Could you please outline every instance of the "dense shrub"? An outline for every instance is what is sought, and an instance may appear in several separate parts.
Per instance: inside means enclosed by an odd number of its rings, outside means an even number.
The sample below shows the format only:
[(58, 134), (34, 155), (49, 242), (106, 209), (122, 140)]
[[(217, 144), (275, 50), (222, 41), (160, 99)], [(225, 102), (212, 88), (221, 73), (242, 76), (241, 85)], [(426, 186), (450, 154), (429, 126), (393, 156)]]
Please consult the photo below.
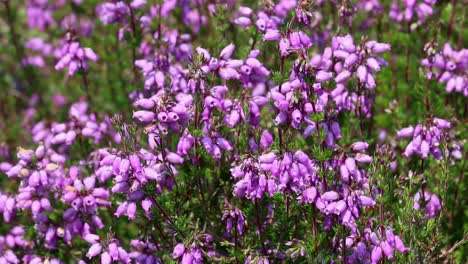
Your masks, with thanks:
[(389, 263), (467, 263), (466, 182), (465, 178), (468, 71), (466, 9), (460, 1), (413, 0), (253, 1), (159, 0), (155, 1), (39, 0), (1, 0), (0, 125), (0, 263)]

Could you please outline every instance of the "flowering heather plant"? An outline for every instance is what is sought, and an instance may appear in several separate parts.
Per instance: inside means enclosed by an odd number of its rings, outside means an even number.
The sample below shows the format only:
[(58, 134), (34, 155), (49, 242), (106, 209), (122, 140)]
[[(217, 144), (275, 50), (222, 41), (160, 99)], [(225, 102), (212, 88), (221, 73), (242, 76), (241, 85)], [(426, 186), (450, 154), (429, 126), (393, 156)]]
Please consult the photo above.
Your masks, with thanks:
[(0, 103), (0, 263), (249, 263), (464, 263), (468, 261), (465, 176), (468, 81), (468, 58), (465, 20), (466, 12), (457, 1), (383, 1), (373, 0), (341, 1), (277, 0), (273, 1), (137, 0), (106, 1), (56, 0), (0, 1), (0, 84), (3, 88)]

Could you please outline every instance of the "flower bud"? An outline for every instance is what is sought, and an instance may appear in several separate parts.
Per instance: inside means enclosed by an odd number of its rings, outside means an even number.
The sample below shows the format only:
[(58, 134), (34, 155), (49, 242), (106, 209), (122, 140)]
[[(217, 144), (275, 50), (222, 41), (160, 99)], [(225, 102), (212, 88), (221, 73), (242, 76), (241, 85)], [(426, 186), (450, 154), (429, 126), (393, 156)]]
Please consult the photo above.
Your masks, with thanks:
[(263, 36), (263, 40), (266, 41), (270, 41), (279, 40), (281, 36), (281, 32), (279, 30), (273, 29), (267, 29), (264, 35)]
[(366, 142), (356, 142), (351, 145), (351, 146), (354, 151), (359, 151), (366, 150), (368, 148), (369, 144)]
[(153, 121), (155, 117), (155, 114), (152, 112), (144, 110), (140, 110), (133, 113), (133, 118), (135, 118), (142, 122), (148, 123)]
[(86, 256), (90, 259), (97, 255), (101, 253), (102, 249), (102, 245), (98, 243), (94, 244), (89, 248), (89, 249), (86, 255)]
[(407, 127), (402, 129), (397, 132), (397, 136), (403, 138), (405, 138), (413, 136), (414, 129), (411, 125), (410, 127)]
[(333, 201), (338, 199), (339, 198), (339, 194), (337, 192), (333, 191), (328, 191), (321, 195), (321, 199), (325, 201)]
[(285, 112), (280, 112), (276, 117), (274, 123), (275, 121), (275, 125), (278, 126), (284, 123), (287, 119), (287, 113)]
[(182, 256), (185, 252), (185, 248), (184, 244), (180, 243), (178, 244), (177, 244), (173, 251), (173, 254), (172, 255), (173, 259), (176, 259)]
[(235, 45), (231, 43), (222, 50), (219, 57), (221, 58), (219, 59), (227, 60), (231, 57), (235, 49)]

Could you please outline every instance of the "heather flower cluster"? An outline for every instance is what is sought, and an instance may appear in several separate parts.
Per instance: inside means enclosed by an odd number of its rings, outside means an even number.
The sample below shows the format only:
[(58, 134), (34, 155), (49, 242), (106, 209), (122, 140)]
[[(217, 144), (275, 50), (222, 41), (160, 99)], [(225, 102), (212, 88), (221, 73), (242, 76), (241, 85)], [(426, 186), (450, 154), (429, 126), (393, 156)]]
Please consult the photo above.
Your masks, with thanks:
[(71, 40), (67, 40), (67, 43), (64, 44), (57, 53), (57, 56), (60, 58), (55, 66), (54, 65), (55, 70), (63, 70), (64, 68), (68, 68), (68, 75), (71, 76), (75, 74), (79, 70), (83, 71), (87, 71), (89, 67), (88, 60), (97, 61), (98, 57), (91, 48), (85, 48), (81, 47), (78, 41)]
[(428, 18), (434, 13), (433, 6), (436, 4), (437, 0), (426, 0), (422, 1), (412, 0), (405, 0), (403, 1), (399, 0), (391, 4), (389, 14), (390, 18), (395, 21), (400, 23), (403, 22), (411, 23), (414, 19), (418, 24), (424, 24)]
[[(441, 83), (445, 84), (445, 89), (447, 93), (457, 92), (462, 94), (466, 97), (468, 97), (468, 78), (466, 74), (468, 67), (468, 49), (463, 49), (459, 51), (453, 50), (449, 43), (445, 43), (441, 51), (434, 54), (430, 54), (431, 56), (422, 60), (421, 65), (427, 68), (426, 77), (427, 79), (436, 80)], [(429, 43), (425, 48), (430, 53), (435, 52)]]
[(457, 1), (438, 3), (434, 0), (376, 1), (307, 1), (285, 0), (263, 2), (186, 0), (81, 1), (1, 0), (0, 40), (3, 45), (0, 84), (7, 87), (0, 101), (0, 263), (180, 263), (187, 264), (210, 263), (466, 263), (466, 235), (461, 228), (465, 211), (466, 101), (468, 94), (468, 51), (463, 45), (463, 23)]

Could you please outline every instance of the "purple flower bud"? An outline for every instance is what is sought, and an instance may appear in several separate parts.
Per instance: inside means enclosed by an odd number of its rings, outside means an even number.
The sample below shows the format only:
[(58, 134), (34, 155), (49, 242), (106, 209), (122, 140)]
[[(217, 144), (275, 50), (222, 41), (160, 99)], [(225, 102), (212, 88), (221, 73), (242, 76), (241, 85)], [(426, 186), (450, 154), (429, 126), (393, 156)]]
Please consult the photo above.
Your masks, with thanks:
[(140, 110), (133, 113), (133, 118), (135, 118), (142, 122), (148, 123), (153, 121), (155, 117), (155, 114), (152, 112), (144, 110)]
[(299, 35), (300, 41), (303, 47), (306, 48), (310, 48), (308, 47), (312, 46), (312, 41), (310, 37), (305, 33), (303, 31), (299, 31), (298, 33)]
[(85, 48), (83, 49), (84, 51), (84, 55), (89, 59), (93, 61), (97, 61), (98, 57), (95, 53), (91, 48)]
[(337, 58), (345, 60), (343, 59), (346, 59), (349, 55), (349, 53), (343, 50), (336, 50), (335, 52), (334, 50), (333, 56)]
[(234, 69), (230, 68), (220, 68), (219, 70), (219, 74), (222, 79), (227, 80), (234, 79), (238, 79), (240, 78), (240, 74)]
[(227, 60), (231, 57), (235, 49), (235, 45), (231, 43), (222, 50), (219, 57), (221, 58), (219, 59)]
[(333, 77), (333, 74), (330, 72), (325, 71), (321, 70), (322, 71), (318, 71), (316, 75), (316, 81), (319, 83), (325, 82), (329, 80)]
[(345, 162), (346, 168), (347, 166), (348, 171), (352, 173), (356, 171), (357, 167), (356, 166), (355, 159), (349, 157), (347, 158), (346, 158)]
[(450, 122), (447, 121), (443, 119), (438, 118), (434, 118), (434, 123), (438, 128), (443, 129), (447, 129), (451, 127), (451, 126)]
[(291, 116), (292, 114), (292, 117), (293, 121), (298, 122), (300, 122), (302, 119), (302, 114), (300, 110), (296, 109), (292, 112)]
[(133, 0), (130, 5), (133, 9), (138, 9), (142, 7), (146, 4), (147, 1), (145, 0)]
[(67, 203), (71, 203), (77, 196), (75, 192), (73, 191), (69, 191), (65, 193), (62, 197), (62, 201), (66, 202)]
[(339, 200), (341, 201), (336, 202), (335, 209), (336, 212), (340, 214), (344, 212), (347, 208), (347, 205), (345, 201), (343, 200)]
[(180, 155), (186, 155), (188, 154), (188, 150), (193, 147), (194, 140), (193, 136), (189, 134), (186, 135), (181, 137), (177, 147), (177, 153)]
[(377, 246), (373, 248), (371, 255), (371, 263), (373, 264), (377, 264), (380, 260), (382, 256), (382, 251), (381, 247)]
[(354, 151), (359, 151), (366, 150), (368, 147), (369, 146), (367, 142), (356, 142), (352, 144), (351, 147)]
[[(9, 250), (5, 250), (3, 253), (3, 256), (5, 263), (20, 263), (20, 261), (13, 251)], [(32, 259), (29, 263), (33, 263)]]
[(96, 201), (95, 200), (94, 196), (90, 195), (89, 195), (87, 196), (83, 199), (83, 201), (85, 206), (89, 206), (89, 207), (94, 205)]
[(366, 83), (367, 81), (367, 73), (368, 75), (367, 67), (363, 66), (365, 65), (360, 65), (357, 70), (357, 76), (360, 82), (362, 83)]
[[(242, 66), (247, 66), (245, 65), (243, 60), (235, 59), (231, 59), (227, 61), (226, 61), (224, 65), (224, 67), (235, 69), (236, 69)], [(213, 94), (218, 96), (216, 97), (222, 97), (214, 93)], [(214, 68), (216, 69), (219, 67), (217, 66)], [(227, 90), (227, 87), (226, 88)]]
[(355, 51), (356, 47), (355, 47), (353, 38), (352, 36), (348, 34), (348, 35), (341, 37), (339, 37), (339, 41), (341, 45), (344, 50), (351, 53)]
[(262, 67), (262, 65), (260, 61), (255, 58), (247, 58), (245, 62), (246, 64), (247, 65), (253, 68), (258, 68)]
[(279, 101), (275, 101), (274, 104), (279, 110), (284, 111), (288, 111), (289, 109), (289, 102), (286, 100), (277, 100)]
[(110, 198), (109, 197), (109, 191), (103, 188), (96, 188), (94, 189), (93, 190), (92, 195), (97, 198), (106, 199)]
[(136, 207), (136, 203), (132, 202), (133, 203), (129, 203), (127, 209), (127, 215), (129, 220), (131, 220), (135, 218), (137, 209)]
[(181, 257), (185, 252), (185, 245), (181, 243), (180, 243), (178, 244), (177, 244), (173, 251), (172, 257), (174, 258), (172, 259), (177, 259)]
[(92, 233), (88, 234), (84, 236), (84, 240), (88, 242), (88, 243), (95, 244), (99, 242), (100, 241), (100, 237), (98, 235), (94, 234), (90, 234)]
[(36, 214), (40, 213), (41, 209), (41, 205), (39, 201), (38, 200), (34, 200), (36, 201), (33, 201), (31, 207), (31, 213), (32, 211), (33, 215), (38, 215)]
[(250, 75), (252, 71), (252, 68), (246, 65), (242, 65), (240, 68), (241, 73), (246, 75)]
[(150, 179), (154, 180), (159, 181), (162, 179), (162, 176), (153, 169), (149, 167), (147, 167), (143, 169), (144, 175), (149, 179)]
[(109, 253), (107, 252), (103, 252), (101, 255), (101, 264), (110, 264), (112, 263), (112, 259)]
[(67, 134), (65, 133), (60, 133), (56, 135), (52, 138), (51, 143), (54, 144), (61, 144), (65, 142), (67, 138)]
[(430, 196), (429, 200), (426, 205), (426, 217), (428, 218), (432, 218), (436, 216), (437, 212), (441, 210), (442, 208), (442, 206), (439, 199), (436, 195), (432, 194), (425, 193), (426, 198), (426, 200), (428, 195)]
[(404, 253), (408, 250), (403, 243), (400, 237), (399, 236), (395, 236), (395, 249), (402, 253)]
[(52, 209), (50, 202), (47, 198), (42, 198), (40, 201), (41, 206), (44, 210), (49, 211), (53, 210)]
[(402, 129), (397, 132), (397, 136), (403, 138), (407, 138), (413, 136), (414, 129), (411, 125), (410, 127), (407, 127)]
[(378, 62), (375, 58), (374, 58), (371, 57), (366, 60), (366, 65), (375, 72), (379, 72), (380, 70), (380, 66)]
[(159, 112), (157, 115), (158, 120), (161, 122), (167, 122), (168, 120), (168, 114), (165, 112)]
[(178, 164), (182, 164), (184, 161), (184, 159), (180, 156), (177, 154), (172, 152), (168, 152), (166, 155), (167, 160), (172, 163)]
[(228, 140), (227, 140), (224, 138), (220, 137), (216, 139), (216, 144), (221, 148), (228, 151), (234, 150), (233, 149), (231, 145)]
[(274, 123), (275, 121), (275, 125), (278, 126), (282, 124), (287, 120), (288, 116), (286, 112), (280, 112), (276, 117)]
[(338, 122), (334, 121), (333, 121), (330, 127), (330, 129), (333, 135), (336, 139), (338, 139), (342, 138), (340, 126)]
[(45, 146), (42, 144), (40, 144), (37, 148), (35, 152), (35, 154), (36, 158), (41, 159), (44, 157), (45, 153)]
[(202, 144), (207, 151), (207, 152), (211, 152), (213, 149), (213, 144), (214, 146), (212, 139), (209, 137), (205, 137), (201, 140)]
[(150, 214), (150, 210), (153, 205), (153, 202), (149, 199), (147, 198), (143, 200), (141, 204), (144, 211), (148, 214)]
[(381, 247), (384, 253), (387, 257), (389, 259), (393, 259), (393, 249), (389, 244), (388, 242), (384, 240), (380, 243), (380, 247)]
[(375, 80), (373, 76), (369, 71), (366, 77), (366, 88), (370, 89), (374, 89), (376, 86)]
[(66, 135), (65, 143), (68, 145), (71, 145), (74, 141), (76, 137), (76, 132), (72, 130), (71, 130), (67, 132)]
[(343, 181), (348, 182), (349, 180), (350, 173), (349, 172), (346, 166), (344, 164), (340, 166), (340, 174)]
[(112, 166), (112, 170), (115, 175), (119, 175), (120, 173), (120, 164), (122, 160), (120, 157), (116, 157), (113, 162)]
[(373, 161), (373, 158), (370, 156), (366, 154), (358, 153), (357, 153), (355, 157), (355, 160), (361, 163), (369, 163)]
[(70, 222), (76, 217), (77, 211), (72, 208), (69, 208), (63, 213), (62, 217), (64, 221), (69, 222)]
[(392, 229), (388, 228), (387, 228), (385, 232), (385, 236), (387, 241), (388, 241), (389, 245), (392, 245), (390, 246), (395, 247), (395, 236)]
[(425, 140), (422, 140), (420, 147), (420, 150), (421, 156), (423, 159), (427, 158), (429, 153), (430, 149), (429, 143)]
[(141, 171), (141, 165), (140, 160), (137, 154), (131, 154), (129, 157), (130, 164), (134, 171), (137, 172)]
[(243, 6), (240, 6), (238, 10), (239, 10), (239, 13), (245, 16), (250, 16), (252, 14), (253, 10), (251, 8)]
[(301, 43), (300, 38), (298, 32), (294, 31), (295, 32), (291, 32), (289, 36), (289, 41), (292, 47), (297, 49), (301, 48)]
[(373, 199), (367, 196), (361, 195), (359, 198), (360, 203), (364, 206), (374, 206), (376, 203)]
[(229, 127), (233, 128), (240, 120), (240, 115), (238, 111), (237, 110), (233, 110), (229, 113), (231, 114), (226, 115), (226, 116), (224, 120)]
[(264, 35), (263, 34), (263, 39), (264, 41), (268, 41), (279, 40), (281, 36), (281, 32), (279, 30), (273, 29), (267, 29)]
[(220, 159), (222, 154), (221, 151), (221, 150), (218, 145), (214, 144), (213, 146), (212, 153), (211, 151), (212, 156), (216, 159)]
[(339, 194), (337, 192), (333, 191), (328, 191), (321, 195), (321, 199), (325, 201), (334, 201), (338, 199), (339, 198)]
[(315, 200), (317, 196), (317, 191), (315, 187), (310, 187), (305, 190), (304, 190), (302, 194), (302, 198), (303, 202), (310, 203), (314, 203)]
[(263, 19), (261, 18), (257, 20), (256, 23), (255, 23), (258, 29), (263, 32), (265, 30), (267, 22)]
[(118, 247), (118, 249), (119, 259), (124, 263), (130, 263), (129, 257), (127, 252), (121, 247)]
[(384, 43), (375, 43), (372, 48), (372, 52), (377, 53), (377, 54), (385, 52), (390, 50), (391, 48), (390, 44)]
[(351, 77), (351, 72), (347, 70), (344, 70), (335, 77), (335, 80), (337, 83), (341, 83), (346, 81), (347, 80)]
[(344, 62), (344, 66), (349, 69), (349, 68), (353, 67), (356, 63), (358, 59), (358, 57), (355, 53), (351, 53), (350, 55), (346, 57)]
[(271, 163), (277, 159), (277, 157), (275, 153), (273, 152), (269, 152), (269, 153), (261, 155), (258, 159), (260, 163)]
[(98, 243), (94, 244), (89, 248), (89, 249), (86, 255), (89, 259), (90, 259), (101, 253), (102, 249), (102, 245)]
[(251, 23), (252, 23), (250, 18), (244, 17), (239, 17), (234, 20), (234, 24), (235, 23), (243, 27), (247, 27), (251, 25)]
[(265, 150), (270, 147), (273, 142), (273, 137), (269, 131), (267, 130), (263, 130), (260, 140), (260, 147)]
[(150, 99), (142, 98), (135, 102), (135, 105), (141, 107), (145, 109), (150, 109), (154, 108), (156, 104), (154, 100)]
[(281, 54), (283, 57), (288, 55), (289, 51), (290, 44), (288, 39), (286, 38), (281, 38), (280, 42), (279, 43), (279, 47)]

